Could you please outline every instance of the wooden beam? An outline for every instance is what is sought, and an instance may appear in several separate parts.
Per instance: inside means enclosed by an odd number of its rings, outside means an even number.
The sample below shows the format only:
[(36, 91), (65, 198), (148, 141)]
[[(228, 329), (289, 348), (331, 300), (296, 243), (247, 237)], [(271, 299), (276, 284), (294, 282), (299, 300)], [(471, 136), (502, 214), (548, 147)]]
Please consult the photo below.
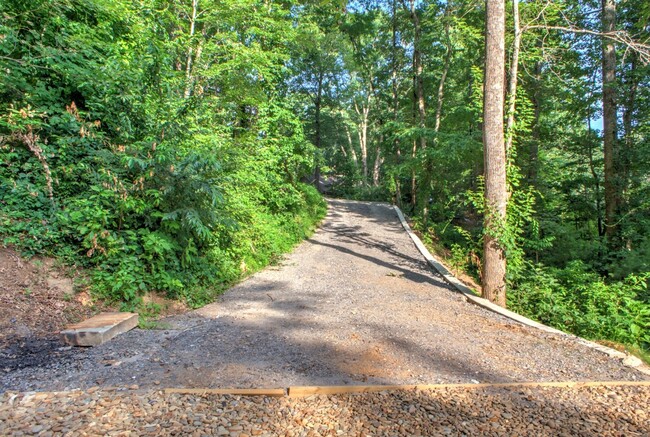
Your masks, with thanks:
[(205, 394), (224, 395), (253, 396), (281, 397), (287, 394), (286, 390), (281, 388), (275, 389), (217, 389), (185, 388), (168, 388), (164, 390), (165, 394), (192, 394), (201, 395)]
[(567, 381), (563, 382), (536, 382), (502, 383), (456, 384), (412, 385), (374, 385), (352, 386), (296, 386), (288, 388), (288, 397), (304, 397), (314, 395), (330, 395), (374, 392), (404, 390), (430, 390), (453, 389), (471, 389), (494, 388), (542, 388), (546, 387), (567, 388), (598, 387), (633, 386), (650, 386), (650, 381)]

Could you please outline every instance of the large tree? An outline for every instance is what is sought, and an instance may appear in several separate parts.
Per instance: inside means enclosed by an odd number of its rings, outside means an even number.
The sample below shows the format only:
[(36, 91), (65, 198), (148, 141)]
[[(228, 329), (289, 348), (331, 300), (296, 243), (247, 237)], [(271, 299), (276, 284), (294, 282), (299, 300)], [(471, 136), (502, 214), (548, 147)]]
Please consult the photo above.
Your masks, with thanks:
[(483, 120), (483, 133), (485, 178), (484, 255), (482, 277), (483, 297), (502, 306), (506, 306), (506, 263), (505, 252), (499, 240), (499, 235), (505, 224), (507, 200), (506, 181), (506, 158), (504, 144), (504, 104), (505, 30), (505, 2), (501, 0), (487, 0), (485, 48), (485, 64)]
[[(604, 171), (605, 205), (605, 233), (611, 248), (619, 245), (619, 233), (618, 217), (621, 204), (621, 182), (618, 176), (617, 117), (616, 94), (616, 51), (614, 41), (604, 37), (602, 49), (602, 89), (603, 123)], [(606, 34), (615, 32), (616, 10), (616, 0), (602, 0), (602, 31)]]

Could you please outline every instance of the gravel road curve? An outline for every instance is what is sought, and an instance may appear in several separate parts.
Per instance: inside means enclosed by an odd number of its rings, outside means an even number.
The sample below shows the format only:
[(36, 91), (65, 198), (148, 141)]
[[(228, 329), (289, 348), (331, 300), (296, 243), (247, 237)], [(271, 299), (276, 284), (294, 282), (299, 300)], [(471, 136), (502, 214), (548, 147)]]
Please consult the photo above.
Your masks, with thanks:
[(58, 391), (99, 386), (126, 386), (136, 383), (142, 388), (157, 389), (166, 387), (241, 388), (286, 387), (292, 385), (424, 384), (489, 382), (619, 380), (649, 379), (646, 375), (621, 365), (620, 361), (579, 344), (575, 340), (529, 328), (466, 302), (462, 295), (451, 290), (441, 277), (430, 271), (389, 204), (335, 200), (329, 200), (329, 212), (320, 229), (278, 265), (257, 273), (225, 293), (220, 300), (199, 310), (161, 321), (161, 330), (133, 330), (101, 346), (86, 349), (62, 347), (57, 339), (45, 339), (37, 344), (15, 344), (0, 352), (0, 391)]
[(131, 331), (103, 345), (88, 349), (64, 347), (57, 338), (23, 339), (0, 350), (0, 435), (221, 435), (225, 436), (398, 435), (576, 435), (649, 436), (650, 386), (461, 388), (288, 398), (166, 394), (161, 388), (266, 388), (302, 385), (478, 383), (482, 382), (643, 380), (650, 378), (572, 339), (523, 326), (469, 303), (429, 270), (388, 204), (331, 200), (328, 216), (319, 230), (280, 264), (256, 274), (224, 294), (220, 300), (197, 311), (161, 321), (161, 329)]

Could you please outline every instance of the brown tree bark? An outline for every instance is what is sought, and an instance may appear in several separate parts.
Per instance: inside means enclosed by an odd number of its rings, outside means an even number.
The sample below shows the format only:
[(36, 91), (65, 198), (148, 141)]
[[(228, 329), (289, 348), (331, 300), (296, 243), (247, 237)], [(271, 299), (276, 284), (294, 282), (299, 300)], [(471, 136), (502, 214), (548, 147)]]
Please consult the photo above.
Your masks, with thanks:
[(508, 90), (508, 101), (506, 127), (505, 136), (506, 134), (506, 155), (511, 150), (514, 138), (515, 113), (516, 105), (516, 99), (518, 79), (518, 67), (521, 39), (521, 31), (519, 21), (519, 5), (518, 0), (513, 0), (513, 7), (514, 35), (512, 56), (510, 68)]
[(316, 149), (314, 159), (314, 182), (316, 189), (320, 192), (322, 192), (321, 180), (320, 157), (319, 156), (322, 144), (321, 123), (321, 113), (322, 99), (324, 75), (324, 71), (321, 69), (318, 74), (317, 83), (317, 91), (314, 99), (315, 107), (315, 145)]
[(189, 45), (186, 62), (186, 85), (184, 93), (184, 98), (189, 98), (191, 94), (193, 82), (192, 72), (193, 50), (193, 42), (192, 40), (195, 33), (196, 21), (198, 10), (198, 0), (192, 0), (192, 10), (190, 18), (190, 36)]
[(484, 253), (482, 277), (482, 293), (483, 297), (501, 306), (506, 306), (506, 259), (504, 250), (498, 239), (498, 230), (506, 221), (507, 194), (506, 187), (506, 160), (503, 128), (504, 104), (503, 100), (505, 84), (504, 74), (505, 62), (505, 0), (487, 0), (486, 17), (486, 40), (483, 121), (483, 130), (485, 181)]
[(535, 63), (533, 75), (534, 89), (532, 97), (532, 101), (534, 110), (534, 119), (532, 128), (531, 139), (529, 150), (529, 161), (527, 177), (530, 185), (537, 186), (538, 163), (539, 161), (540, 123), (542, 96), (542, 65), (541, 60)]
[[(397, 33), (396, 0), (392, 0), (392, 5), (392, 57), (391, 64), (392, 70), (391, 74), (392, 94), (392, 109), (394, 126), (396, 127), (399, 120), (399, 107), (398, 84), (397, 80), (398, 72), (397, 49)], [(396, 188), (395, 199), (395, 203), (398, 207), (402, 208), (401, 193), (401, 186), (400, 175), (397, 174), (395, 184)], [(396, 136), (393, 141), (394, 143), (397, 165), (401, 164), (401, 149), (399, 140)]]
[(435, 116), (434, 132), (438, 134), (441, 122), (445, 85), (449, 70), (453, 52), (453, 48), (450, 33), (449, 15), (451, 11), (449, 3), (448, 2), (445, 12), (445, 22), (444, 26), (446, 46), (446, 51), (445, 53), (443, 70), (439, 84), (437, 95), (437, 104)]
[[(619, 244), (620, 227), (618, 223), (618, 217), (621, 200), (620, 184), (617, 173), (617, 119), (616, 86), (616, 55), (615, 44), (611, 39), (603, 38), (602, 45), (602, 89), (603, 123), (604, 171), (605, 213), (605, 233), (609, 246), (615, 249)], [(608, 33), (615, 31), (616, 13), (616, 0), (602, 0), (602, 33)]]
[(370, 93), (364, 103), (360, 108), (356, 101), (354, 102), (355, 110), (359, 117), (358, 134), (360, 147), (361, 157), (363, 185), (366, 186), (368, 179), (368, 138), (369, 114), (371, 99), (371, 95)]
[[(418, 127), (424, 130), (426, 121), (426, 111), (424, 94), (423, 75), (422, 53), (421, 44), (421, 33), (422, 33), (420, 20), (417, 13), (415, 0), (409, 0), (409, 10), (414, 29), (413, 52), (413, 73), (414, 91), (416, 100), (416, 104), (418, 116)], [(420, 148), (426, 148), (426, 139), (425, 135), (420, 135)]]

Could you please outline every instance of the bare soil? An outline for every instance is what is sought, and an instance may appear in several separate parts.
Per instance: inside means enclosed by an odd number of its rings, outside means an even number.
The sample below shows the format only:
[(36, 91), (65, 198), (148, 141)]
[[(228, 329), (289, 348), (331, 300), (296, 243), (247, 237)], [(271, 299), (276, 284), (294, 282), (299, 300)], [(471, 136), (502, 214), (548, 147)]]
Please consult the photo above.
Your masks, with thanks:
[(208, 387), (212, 388), (283, 387), (294, 385), (397, 384), (594, 380), (641, 380), (649, 377), (623, 365), (619, 362), (570, 338), (547, 333), (521, 325), (469, 303), (429, 269), (388, 204), (331, 200), (328, 216), (320, 229), (277, 266), (259, 272), (224, 294), (219, 301), (193, 312), (162, 319), (155, 330), (133, 330), (103, 345), (89, 349), (58, 349), (41, 361), (0, 372), (0, 390), (66, 390), (78, 388), (138, 385), (142, 390), (163, 387)]
[(70, 269), (56, 268), (54, 260), (48, 258), (24, 259), (14, 249), (0, 247), (0, 304), (2, 308), (0, 315), (0, 344), (6, 344), (9, 339), (17, 337), (46, 337), (54, 334), (67, 324), (81, 320), (97, 310), (91, 306), (87, 293), (75, 293), (73, 281), (74, 271)]

